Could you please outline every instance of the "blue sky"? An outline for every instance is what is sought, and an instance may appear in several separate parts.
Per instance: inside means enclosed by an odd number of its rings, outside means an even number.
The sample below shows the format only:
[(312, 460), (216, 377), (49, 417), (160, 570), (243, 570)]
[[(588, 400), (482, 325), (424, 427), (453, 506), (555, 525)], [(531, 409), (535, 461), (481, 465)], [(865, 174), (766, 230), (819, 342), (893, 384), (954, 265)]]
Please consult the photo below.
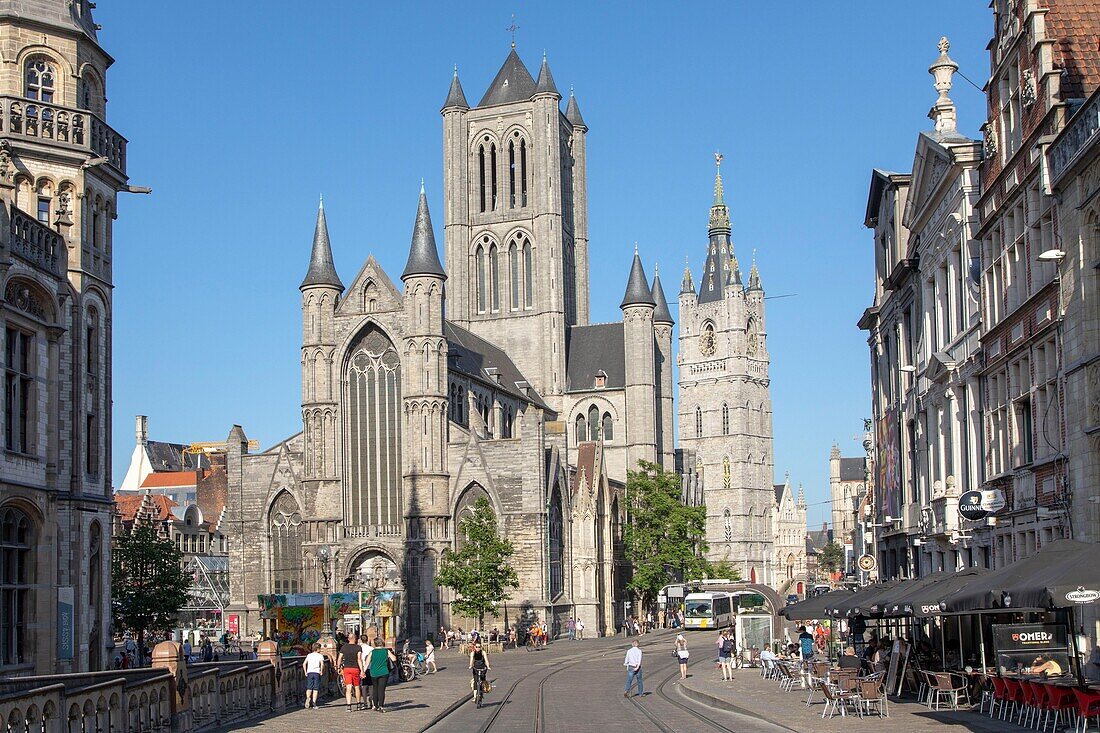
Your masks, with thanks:
[[(153, 187), (153, 195), (123, 197), (115, 225), (114, 378), (114, 477), (121, 482), (133, 447), (133, 415), (149, 414), (152, 438), (179, 441), (223, 440), (235, 422), (265, 447), (300, 430), (299, 283), (306, 269), (318, 195), (323, 192), (337, 266), (346, 284), (372, 252), (396, 281), (407, 254), (420, 180), (424, 178), (441, 244), (441, 108), (455, 63), (470, 102), (478, 100), (508, 52), (510, 15), (516, 13), (518, 51), (534, 73), (545, 49), (561, 92), (573, 85), (587, 124), (593, 321), (616, 321), (635, 240), (649, 271), (657, 261), (673, 298), (687, 255), (697, 276), (703, 259), (716, 149), (721, 150), (736, 253), (746, 269), (754, 250), (768, 296), (798, 294), (767, 302), (777, 475), (805, 485), (812, 525), (827, 517), (829, 448), (835, 439), (847, 455), (858, 455), (861, 419), (870, 414), (866, 338), (854, 325), (873, 294), (871, 237), (862, 225), (871, 168), (908, 170), (935, 93), (927, 69), (944, 34), (961, 71), (981, 87), (987, 75), (992, 16), (985, 2), (966, 0), (899, 2), (556, 3), (168, 2), (101, 0), (95, 13), (103, 46), (117, 59), (108, 79), (109, 120), (128, 140), (131, 183)], [(985, 113), (984, 95), (957, 75), (953, 92), (962, 132), (976, 138)]]

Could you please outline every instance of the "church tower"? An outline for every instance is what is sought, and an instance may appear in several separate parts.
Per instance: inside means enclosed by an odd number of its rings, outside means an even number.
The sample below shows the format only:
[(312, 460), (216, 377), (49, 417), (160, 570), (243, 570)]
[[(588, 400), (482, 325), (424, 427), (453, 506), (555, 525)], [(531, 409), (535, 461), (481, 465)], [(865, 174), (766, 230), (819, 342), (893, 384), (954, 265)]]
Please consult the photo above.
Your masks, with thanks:
[(309, 268), (300, 288), (302, 295), (302, 405), (304, 456), (304, 479), (308, 481), (335, 477), (337, 473), (336, 456), (336, 434), (339, 387), (334, 375), (334, 357), (336, 349), (335, 311), (344, 287), (335, 269), (324, 208), (321, 201), (318, 209)]
[(682, 445), (695, 453), (707, 511), (706, 534), (711, 560), (730, 560), (746, 580), (771, 584), (775, 579), (771, 510), (774, 503), (772, 436), (769, 365), (764, 324), (764, 293), (755, 261), (745, 286), (731, 240), (730, 219), (719, 168), (716, 177), (705, 263), (696, 288), (689, 268), (685, 273), (680, 293), (679, 382), (679, 432)]
[(536, 81), (522, 62), (514, 46), (477, 106), (469, 107), (456, 72), (442, 112), (444, 123), (444, 182), (446, 263), (449, 279), (448, 318), (514, 355), (520, 370), (554, 406), (565, 389), (565, 334), (569, 326), (588, 323), (587, 271), (588, 265), (585, 166), (585, 125), (572, 95), (565, 114), (560, 111), (561, 97), (544, 56)]

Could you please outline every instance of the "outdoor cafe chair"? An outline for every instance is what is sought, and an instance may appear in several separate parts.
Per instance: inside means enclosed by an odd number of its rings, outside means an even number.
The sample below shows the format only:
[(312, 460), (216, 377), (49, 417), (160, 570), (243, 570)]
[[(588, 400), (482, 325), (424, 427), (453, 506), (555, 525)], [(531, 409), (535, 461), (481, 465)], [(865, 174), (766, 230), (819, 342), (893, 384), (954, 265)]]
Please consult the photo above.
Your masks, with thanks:
[[(1001, 707), (1001, 713), (1000, 718), (1005, 721), (1010, 715), (1015, 717), (1023, 704), (1023, 689), (1020, 680), (1009, 678), (1004, 678), (1004, 682), (1006, 690), (1006, 697), (1004, 702)], [(1009, 709), (1009, 703), (1011, 703), (1011, 713)]]
[(1017, 724), (1030, 728), (1038, 719), (1044, 696), (1044, 691), (1038, 684), (1030, 680), (1020, 680), (1022, 691), (1022, 708), (1017, 718)]
[(995, 689), (991, 678), (985, 674), (978, 674), (978, 682), (981, 692), (979, 700), (979, 714), (984, 714), (986, 711), (986, 705), (988, 704), (991, 712), (995, 698)]
[(805, 705), (808, 707), (813, 703), (814, 692), (820, 692), (828, 683), (825, 677), (821, 677), (811, 676), (809, 679), (809, 690)]
[(780, 664), (779, 667), (781, 679), (780, 685), (782, 690), (789, 692), (793, 690), (795, 686), (800, 680), (800, 676), (796, 675), (789, 664)]
[(1075, 728), (1075, 733), (1079, 728), (1082, 733), (1087, 733), (1089, 720), (1097, 720), (1100, 731), (1100, 692), (1085, 690), (1074, 687), (1072, 690), (1077, 702), (1077, 714), (1078, 722)]
[(822, 712), (822, 718), (828, 717), (832, 718), (839, 709), (842, 717), (846, 717), (846, 711), (847, 707), (853, 707), (858, 713), (859, 711), (857, 700), (858, 694), (854, 692), (844, 692), (826, 684), (822, 687), (822, 692), (825, 698), (825, 706)]
[(1045, 684), (1046, 690), (1046, 703), (1044, 707), (1044, 715), (1042, 729), (1045, 732), (1049, 721), (1053, 732), (1059, 730), (1059, 725), (1070, 717), (1077, 710), (1077, 704), (1072, 687), (1053, 684)]
[(819, 661), (812, 662), (811, 671), (812, 676), (822, 678), (828, 674), (831, 665), (827, 662)]
[(861, 709), (861, 715), (865, 713), (870, 714), (873, 708), (877, 711), (880, 717), (888, 717), (887, 698), (884, 687), (884, 683), (880, 680), (872, 680), (860, 679), (858, 690), (858, 703)]
[(938, 710), (945, 697), (953, 710), (958, 710), (960, 692), (965, 692), (965, 685), (957, 686), (951, 673), (940, 672), (942, 673), (933, 673), (933, 679), (935, 683), (935, 709)]
[(1009, 697), (1007, 692), (1006, 681), (1002, 678), (998, 676), (991, 676), (990, 679), (993, 688), (991, 702), (990, 700), (989, 714), (992, 719), (995, 715), (997, 710), (1005, 706), (1009, 701)]
[(922, 680), (922, 688), (918, 694), (919, 702), (926, 705), (931, 709), (935, 703), (938, 703), (938, 686), (936, 682), (935, 673), (927, 670), (919, 670)]

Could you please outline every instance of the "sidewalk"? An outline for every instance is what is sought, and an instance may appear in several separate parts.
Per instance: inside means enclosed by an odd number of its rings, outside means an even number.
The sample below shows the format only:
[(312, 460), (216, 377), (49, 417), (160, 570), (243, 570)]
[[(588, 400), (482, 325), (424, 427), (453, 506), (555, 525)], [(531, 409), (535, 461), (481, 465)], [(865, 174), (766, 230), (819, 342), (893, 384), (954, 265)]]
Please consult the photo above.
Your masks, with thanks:
[[(737, 669), (734, 682), (723, 682), (711, 659), (691, 664), (688, 680), (670, 682), (666, 689), (670, 692), (678, 688), (689, 698), (701, 703), (756, 717), (796, 731), (811, 729), (823, 733), (852, 733), (853, 729), (882, 730), (884, 721), (876, 715), (862, 719), (849, 712), (849, 717), (821, 718), (824, 702), (820, 694), (815, 692), (813, 704), (806, 706), (808, 691), (797, 687), (791, 693), (781, 690), (777, 681), (762, 679), (758, 669)], [(938, 733), (947, 725), (978, 733), (1024, 733), (1028, 729), (978, 713), (976, 707), (971, 711), (930, 710), (909, 698), (899, 702), (891, 698), (888, 708), (890, 728), (903, 730), (907, 733)]]

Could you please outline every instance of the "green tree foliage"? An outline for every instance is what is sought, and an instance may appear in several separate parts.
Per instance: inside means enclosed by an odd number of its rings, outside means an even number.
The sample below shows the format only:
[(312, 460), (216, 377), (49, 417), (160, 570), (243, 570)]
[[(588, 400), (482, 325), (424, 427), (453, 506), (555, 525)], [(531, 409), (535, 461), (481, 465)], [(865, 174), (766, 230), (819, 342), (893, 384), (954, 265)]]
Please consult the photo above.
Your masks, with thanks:
[(831, 541), (823, 547), (818, 559), (818, 567), (831, 574), (844, 566), (844, 550), (837, 542)]
[(737, 581), (741, 579), (741, 572), (731, 561), (723, 559), (716, 562), (709, 563), (707, 571), (707, 577), (715, 579), (727, 579), (733, 581)]
[(632, 578), (627, 586), (638, 596), (641, 610), (647, 608), (655, 599), (660, 588), (672, 582), (707, 577), (711, 566), (703, 557), (707, 547), (705, 540), (705, 507), (686, 507), (681, 500), (681, 487), (679, 475), (646, 461), (639, 461), (639, 471), (628, 471), (626, 496), (629, 515), (625, 524), (623, 540), (626, 558), (632, 565)]
[(159, 536), (152, 522), (144, 521), (136, 524), (133, 531), (116, 536), (112, 556), (112, 605), (116, 628), (131, 630), (136, 633), (139, 652), (144, 649), (145, 631), (170, 628), (180, 610), (187, 602), (192, 579), (181, 567), (182, 552), (168, 539)]
[(508, 561), (514, 553), (513, 545), (499, 534), (496, 517), (487, 499), (483, 497), (474, 502), (473, 511), (459, 521), (459, 530), (466, 540), (458, 551), (445, 551), (441, 557), (436, 583), (441, 586), (451, 588), (458, 597), (450, 603), (454, 612), (465, 616), (478, 618), (478, 629), (483, 629), (485, 615), (497, 616), (496, 605), (510, 599), (509, 590), (519, 587), (518, 575)]

